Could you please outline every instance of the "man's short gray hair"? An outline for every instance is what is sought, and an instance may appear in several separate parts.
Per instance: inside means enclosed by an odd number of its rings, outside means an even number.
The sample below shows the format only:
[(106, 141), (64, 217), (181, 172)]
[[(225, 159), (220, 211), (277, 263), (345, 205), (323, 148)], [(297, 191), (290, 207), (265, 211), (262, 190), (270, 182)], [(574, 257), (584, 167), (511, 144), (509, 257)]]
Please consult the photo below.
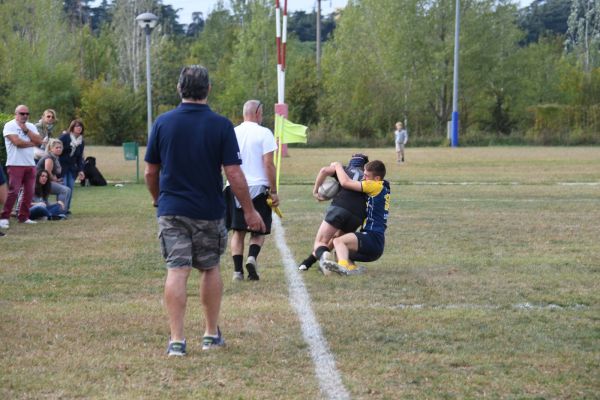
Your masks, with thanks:
[(208, 71), (204, 66), (198, 65), (191, 65), (183, 68), (180, 74), (178, 84), (178, 90), (182, 99), (203, 100), (207, 98), (210, 85), (209, 75)]

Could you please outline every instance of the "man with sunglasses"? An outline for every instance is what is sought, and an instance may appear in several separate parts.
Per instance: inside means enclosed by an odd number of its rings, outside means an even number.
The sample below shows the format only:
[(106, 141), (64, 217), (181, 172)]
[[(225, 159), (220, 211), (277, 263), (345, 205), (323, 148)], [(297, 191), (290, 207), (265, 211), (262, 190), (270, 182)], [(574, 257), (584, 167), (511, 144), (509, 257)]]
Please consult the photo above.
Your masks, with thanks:
[[(24, 105), (18, 105), (15, 111), (15, 118), (5, 124), (3, 131), (7, 154), (7, 159), (6, 163), (9, 181), (9, 192), (2, 212), (0, 216), (0, 227), (5, 229), (9, 227), (9, 218), (13, 207), (19, 195), (19, 191), (23, 188), (23, 199), (22, 204), (30, 204), (33, 197), (36, 171), (34, 157), (34, 148), (42, 143), (42, 139), (39, 134), (35, 125), (27, 121), (30, 115), (28, 107)], [(32, 224), (36, 222), (29, 219), (29, 207), (19, 207), (18, 220), (21, 223)]]
[(270, 233), (272, 214), (268, 199), (271, 198), (273, 207), (280, 205), (276, 189), (276, 172), (274, 164), (274, 153), (277, 148), (273, 133), (268, 128), (261, 126), (263, 115), (263, 104), (257, 100), (248, 100), (243, 107), (243, 114), (244, 122), (235, 128), (236, 137), (240, 151), (242, 162), (241, 168), (246, 178), (254, 207), (260, 214), (266, 226), (266, 232), (256, 232), (248, 227), (238, 201), (232, 194), (230, 190), (226, 190), (227, 208), (227, 228), (233, 230), (231, 241), (231, 251), (234, 264), (234, 280), (244, 280), (243, 263), (244, 244), (246, 233), (250, 233), (248, 256), (245, 263), (248, 276), (248, 280), (259, 280), (257, 269), (257, 258), (265, 240), (265, 235)]

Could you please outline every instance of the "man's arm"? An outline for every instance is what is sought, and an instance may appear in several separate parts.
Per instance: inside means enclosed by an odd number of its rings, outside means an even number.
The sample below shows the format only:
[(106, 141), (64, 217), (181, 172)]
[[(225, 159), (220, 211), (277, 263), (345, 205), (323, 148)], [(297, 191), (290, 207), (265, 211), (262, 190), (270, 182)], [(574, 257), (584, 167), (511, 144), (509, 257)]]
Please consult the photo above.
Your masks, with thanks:
[(276, 182), (276, 169), (273, 161), (274, 157), (274, 152), (271, 152), (264, 154), (262, 158), (263, 162), (263, 167), (265, 171), (269, 181), (270, 191), (270, 195), (272, 202), (273, 207), (277, 207), (279, 204), (279, 199), (277, 191)]
[(327, 199), (325, 199), (320, 197), (318, 193), (318, 189), (323, 183), (328, 176), (333, 176), (336, 172), (335, 168), (332, 165), (321, 168), (315, 180), (315, 183), (313, 187), (313, 197), (314, 197), (318, 200), (323, 201)]
[(144, 175), (145, 181), (147, 188), (151, 195), (152, 199), (152, 203), (155, 208), (158, 204), (159, 191), (159, 184), (160, 164), (153, 164), (146, 162), (146, 165)]
[[(42, 137), (38, 134), (37, 130), (38, 129), (34, 126), (33, 130), (28, 128), (26, 124), (26, 123), (17, 122), (17, 126), (22, 130), (22, 132), (28, 136), (32, 144), (30, 145), (25, 146), (21, 145), (21, 146), (18, 145), (13, 142), (17, 147), (32, 147), (42, 145), (43, 141)], [(25, 141), (20, 141), (24, 143), (30, 143)]]
[(338, 180), (343, 188), (355, 191), (362, 192), (362, 183), (359, 181), (355, 181), (350, 178), (346, 173), (342, 166), (342, 164), (338, 162), (331, 163), (331, 167), (335, 168), (335, 171), (337, 175)]
[(30, 131), (28, 135), (32, 141), (26, 141), (19, 138), (18, 134), (11, 134), (4, 136), (14, 145), (19, 148), (23, 148), (34, 147), (42, 143), (40, 136)]
[(235, 196), (241, 205), (244, 213), (244, 217), (250, 231), (262, 232), (266, 231), (266, 227), (260, 215), (254, 207), (248, 189), (247, 183), (244, 175), (239, 165), (229, 165), (223, 167), (228, 181)]

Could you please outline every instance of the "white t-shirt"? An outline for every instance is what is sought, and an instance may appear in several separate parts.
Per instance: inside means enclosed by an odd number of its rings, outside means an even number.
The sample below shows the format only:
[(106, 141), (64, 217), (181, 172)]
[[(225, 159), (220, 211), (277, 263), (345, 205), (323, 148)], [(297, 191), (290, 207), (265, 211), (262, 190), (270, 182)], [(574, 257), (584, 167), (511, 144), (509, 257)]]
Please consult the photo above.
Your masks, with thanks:
[(261, 126), (254, 122), (245, 121), (235, 128), (235, 131), (241, 156), (242, 162), (241, 168), (244, 173), (249, 187), (259, 185), (270, 186), (269, 181), (263, 165), (263, 155), (276, 150), (277, 146), (273, 134), (270, 129)]
[[(6, 146), (7, 156), (6, 166), (35, 166), (34, 155), (34, 147), (19, 148), (12, 143), (8, 138), (9, 135), (17, 135), (21, 140), (29, 142), (31, 141), (28, 135), (23, 132), (14, 119), (4, 124), (3, 134)], [(27, 129), (37, 134), (39, 132), (33, 123), (26, 122)]]

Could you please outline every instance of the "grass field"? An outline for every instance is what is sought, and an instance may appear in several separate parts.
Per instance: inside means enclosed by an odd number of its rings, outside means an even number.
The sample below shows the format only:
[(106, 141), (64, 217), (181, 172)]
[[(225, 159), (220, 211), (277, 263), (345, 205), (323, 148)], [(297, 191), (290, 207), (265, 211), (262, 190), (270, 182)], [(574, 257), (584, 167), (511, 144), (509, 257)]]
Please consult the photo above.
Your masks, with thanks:
[[(392, 206), (384, 256), (359, 277), (322, 277), (314, 267), (302, 275), (315, 313), (347, 394), (356, 399), (589, 399), (600, 397), (600, 148), (495, 148), (428, 148), (407, 150), (407, 164), (397, 166), (393, 149), (368, 149), (369, 157), (386, 162), (392, 187)], [(184, 360), (165, 357), (168, 329), (162, 301), (164, 270), (156, 238), (156, 222), (145, 186), (135, 183), (135, 162), (124, 160), (121, 148), (89, 147), (86, 154), (98, 157), (98, 166), (106, 178), (123, 186), (76, 188), (71, 220), (24, 226), (13, 222), (7, 236), (0, 239), (0, 399), (133, 399), (310, 399), (334, 397), (322, 391), (298, 317), (290, 303), (284, 263), (272, 236), (260, 254), (261, 282), (231, 283), (232, 263), (228, 255), (221, 262), (225, 284), (221, 324), (228, 346), (220, 351), (204, 353), (198, 348), (203, 330), (195, 274), (190, 281), (186, 329), (189, 355)], [(324, 207), (311, 198), (312, 180), (320, 167), (334, 160), (346, 161), (354, 149), (291, 149), (282, 169), (281, 197), (286, 241), (297, 263), (309, 253)]]

